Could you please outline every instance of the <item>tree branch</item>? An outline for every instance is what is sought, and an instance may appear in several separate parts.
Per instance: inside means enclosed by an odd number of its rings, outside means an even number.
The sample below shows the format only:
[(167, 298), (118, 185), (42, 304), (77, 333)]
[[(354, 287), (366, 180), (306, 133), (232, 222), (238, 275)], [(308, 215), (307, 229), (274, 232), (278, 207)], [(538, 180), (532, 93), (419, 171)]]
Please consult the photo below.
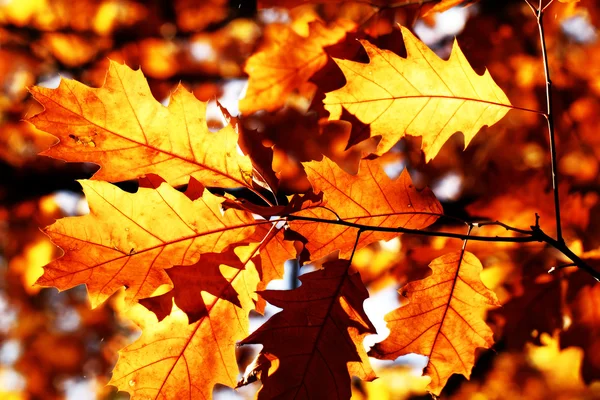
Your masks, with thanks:
[(342, 219), (336, 220), (325, 219), (295, 215), (289, 215), (281, 217), (291, 221), (301, 221), (345, 226), (351, 228), (358, 229), (360, 233), (368, 231), (398, 233), (409, 234), (432, 237), (445, 237), (466, 240), (487, 242), (510, 243), (527, 243), (538, 242), (547, 244), (559, 251), (573, 262), (574, 265), (588, 273), (600, 283), (600, 272), (593, 268), (571, 251), (563, 241), (559, 241), (546, 234), (539, 226), (536, 218), (536, 225), (531, 226), (531, 230), (527, 230), (511, 227), (498, 221), (487, 223), (477, 223), (477, 225), (499, 225), (509, 230), (525, 235), (514, 237), (486, 236), (470, 236), (471, 226), (467, 234), (463, 234), (450, 232), (430, 231), (400, 227), (387, 227), (366, 225), (353, 222), (346, 221)]
[(493, 242), (514, 242), (518, 243), (537, 242), (543, 241), (534, 236), (534, 231), (527, 231), (528, 236), (516, 237), (481, 236), (471, 236), (464, 234), (449, 232), (429, 231), (399, 227), (388, 227), (365, 225), (347, 221), (342, 219), (338, 220), (330, 220), (304, 216), (291, 215), (287, 216), (287, 221), (301, 221), (331, 224), (345, 226), (365, 231), (385, 232), (411, 234), (416, 235), (434, 237), (445, 237), (465, 240)]
[(550, 77), (546, 45), (543, 22), (543, 9), (541, 9), (541, 0), (540, 1), (540, 8), (536, 11), (543, 60), (546, 83), (546, 94), (547, 112), (546, 117), (548, 124), (549, 142), (551, 159), (552, 181), (557, 234), (557, 241), (564, 244), (562, 232), (560, 212), (560, 205), (558, 185), (559, 185), (558, 178), (557, 157), (556, 148), (554, 118), (552, 110), (552, 83)]

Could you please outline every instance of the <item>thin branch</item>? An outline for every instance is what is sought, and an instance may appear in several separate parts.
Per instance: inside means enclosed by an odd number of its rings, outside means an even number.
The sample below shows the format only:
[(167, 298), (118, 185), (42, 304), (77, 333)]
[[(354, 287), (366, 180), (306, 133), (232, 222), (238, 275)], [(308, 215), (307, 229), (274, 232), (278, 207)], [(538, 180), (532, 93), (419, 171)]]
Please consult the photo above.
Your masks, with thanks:
[(530, 1), (531, 0), (524, 0), (530, 8), (533, 14), (537, 17), (537, 10)]
[(338, 213), (331, 209), (325, 206), (320, 205), (315, 207), (316, 208), (322, 208), (330, 212), (335, 215), (335, 216), (337, 220), (341, 220), (341, 218)]
[(546, 5), (546, 6), (543, 7), (541, 11), (542, 13), (552, 4), (554, 0), (550, 0)]
[(540, 242), (539, 238), (535, 237), (533, 231), (530, 231), (528, 236), (516, 237), (482, 236), (469, 236), (464, 234), (449, 232), (429, 231), (399, 227), (389, 227), (375, 226), (360, 224), (343, 220), (330, 220), (311, 217), (292, 215), (287, 216), (288, 221), (301, 221), (331, 224), (345, 226), (366, 231), (372, 231), (411, 234), (423, 236), (436, 237), (446, 237), (464, 240), (469, 237), (469, 240), (491, 242), (510, 242), (517, 243)]
[[(562, 232), (560, 212), (559, 190), (558, 189), (559, 184), (558, 179), (557, 157), (556, 148), (554, 118), (552, 110), (552, 83), (550, 77), (546, 45), (543, 22), (543, 11), (538, 11), (537, 16), (544, 68), (546, 83), (546, 92), (547, 116), (549, 140), (551, 159), (552, 181), (557, 233), (557, 240), (564, 243)], [(540, 10), (541, 8), (541, 0), (540, 1)]]
[[(389, 227), (375, 226), (360, 224), (343, 220), (331, 220), (312, 217), (293, 215), (289, 215), (285, 217), (288, 221), (302, 221), (318, 223), (323, 223), (344, 226), (357, 229), (362, 233), (364, 231), (372, 231), (409, 234), (432, 237), (445, 237), (466, 240), (487, 242), (508, 243), (529, 243), (536, 242), (545, 243), (553, 247), (567, 257), (579, 268), (583, 270), (600, 282), (600, 271), (597, 271), (580, 258), (568, 248), (564, 241), (559, 241), (551, 237), (541, 230), (538, 224), (532, 226), (530, 231), (515, 228), (515, 232), (521, 233), (525, 236), (513, 237), (487, 236), (471, 236), (470, 233), (472, 225), (470, 225), (468, 233), (464, 234), (449, 232), (433, 231), (429, 231), (399, 227)], [(497, 225), (510, 228), (513, 228), (503, 223), (498, 223)]]
[(546, 234), (538, 227), (532, 227), (535, 236), (539, 238), (541, 241), (545, 242), (553, 247), (559, 251), (568, 258), (579, 268), (590, 274), (596, 281), (600, 282), (600, 271), (597, 271), (589, 265), (568, 248), (564, 241), (559, 241), (551, 237)]
[(508, 231), (513, 231), (522, 234), (528, 235), (532, 233), (532, 231), (513, 227), (499, 221), (486, 221), (484, 222), (478, 222), (472, 223), (474, 227), (495, 226), (500, 226), (504, 228)]
[(550, 268), (547, 272), (549, 274), (551, 274), (555, 272), (556, 271), (561, 270), (565, 268), (571, 267), (575, 267), (577, 266), (574, 262), (565, 264)]

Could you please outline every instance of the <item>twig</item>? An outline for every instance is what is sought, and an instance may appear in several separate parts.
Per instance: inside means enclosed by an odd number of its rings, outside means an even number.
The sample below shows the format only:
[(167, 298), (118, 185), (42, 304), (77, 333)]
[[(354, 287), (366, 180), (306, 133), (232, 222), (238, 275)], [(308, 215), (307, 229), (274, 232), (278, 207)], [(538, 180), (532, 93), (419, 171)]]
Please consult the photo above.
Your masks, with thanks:
[(504, 227), (507, 231), (513, 231), (521, 234), (525, 234), (526, 235), (531, 234), (532, 230), (526, 230), (518, 228), (513, 227), (499, 221), (487, 221), (485, 222), (479, 222), (473, 223), (473, 226), (477, 227), (492, 226), (492, 225)]
[(572, 251), (568, 247), (563, 241), (561, 242), (549, 236), (538, 227), (533, 227), (534, 235), (544, 242), (550, 245), (559, 251), (568, 258), (579, 268), (590, 274), (596, 281), (600, 282), (600, 272), (597, 271), (585, 262)]
[(549, 236), (539, 227), (537, 215), (536, 213), (536, 225), (532, 226), (530, 231), (514, 228), (502, 223), (497, 224), (523, 234), (525, 236), (513, 237), (487, 236), (471, 236), (470, 232), (472, 225), (470, 225), (468, 234), (464, 234), (449, 232), (433, 231), (429, 231), (399, 227), (389, 227), (375, 226), (360, 224), (343, 220), (332, 220), (310, 217), (294, 215), (290, 215), (283, 217), (290, 221), (302, 221), (345, 226), (352, 228), (357, 229), (361, 232), (366, 231), (387, 232), (409, 234), (432, 237), (445, 237), (466, 240), (487, 242), (510, 243), (529, 243), (536, 242), (545, 243), (553, 247), (567, 257), (579, 268), (590, 274), (595, 279), (600, 282), (600, 272), (591, 267), (568, 248), (564, 241), (559, 241)]
[(449, 232), (429, 231), (399, 227), (391, 227), (373, 226), (355, 223), (344, 220), (331, 220), (305, 216), (289, 215), (287, 217), (288, 221), (301, 221), (331, 224), (345, 226), (366, 231), (372, 231), (411, 234), (423, 236), (436, 237), (446, 237), (464, 240), (468, 238), (475, 241), (498, 242), (514, 242), (518, 243), (537, 242), (542, 241), (535, 237), (533, 231), (528, 231), (529, 236), (515, 237), (481, 236), (469, 236), (464, 234)]
[(561, 270), (565, 268), (571, 267), (575, 267), (578, 266), (574, 263), (569, 263), (565, 264), (550, 268), (547, 272), (549, 274), (551, 274), (555, 272), (556, 271)]
[(534, 15), (537, 17), (537, 10), (530, 1), (531, 0), (524, 0), (530, 8)]
[[(540, 4), (536, 14), (539, 32), (546, 83), (546, 94), (547, 112), (546, 117), (548, 124), (549, 141), (551, 158), (552, 181), (556, 222), (557, 236), (558, 242), (564, 243), (561, 224), (559, 195), (558, 186), (559, 185), (558, 178), (557, 158), (555, 138), (554, 116), (552, 110), (552, 84), (550, 76), (545, 37), (544, 33), (543, 18), (542, 0), (540, 0)], [(551, 1), (546, 7), (553, 2)]]
[(546, 5), (546, 6), (543, 7), (541, 11), (542, 13), (552, 4), (554, 0), (550, 0)]

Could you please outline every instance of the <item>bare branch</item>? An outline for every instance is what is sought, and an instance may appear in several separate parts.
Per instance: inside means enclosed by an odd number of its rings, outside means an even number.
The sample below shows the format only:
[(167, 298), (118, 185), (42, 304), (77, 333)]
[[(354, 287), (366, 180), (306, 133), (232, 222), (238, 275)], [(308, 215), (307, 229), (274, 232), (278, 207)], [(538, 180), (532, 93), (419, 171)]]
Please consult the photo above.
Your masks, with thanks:
[[(552, 110), (552, 83), (550, 77), (546, 43), (544, 32), (543, 17), (542, 0), (540, 0), (540, 5), (537, 14), (537, 18), (544, 68), (546, 83), (547, 122), (548, 126), (549, 142), (551, 158), (552, 183), (553, 187), (555, 215), (556, 219), (557, 235), (558, 242), (564, 242), (562, 232), (560, 212), (560, 204), (558, 186), (559, 185), (558, 178), (557, 158), (555, 138), (555, 133), (554, 118)], [(551, 0), (546, 7), (552, 3)]]

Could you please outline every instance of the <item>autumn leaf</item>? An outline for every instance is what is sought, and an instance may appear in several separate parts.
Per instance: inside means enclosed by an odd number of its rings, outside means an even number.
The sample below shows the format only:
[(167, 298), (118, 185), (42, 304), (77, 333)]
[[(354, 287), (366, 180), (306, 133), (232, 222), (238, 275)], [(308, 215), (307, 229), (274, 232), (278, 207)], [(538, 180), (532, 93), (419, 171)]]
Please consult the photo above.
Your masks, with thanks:
[(309, 24), (310, 30), (307, 37), (302, 36), (287, 25), (276, 24), (267, 26), (265, 33), (265, 43), (261, 49), (249, 58), (244, 69), (249, 76), (248, 86), (244, 97), (239, 104), (240, 110), (245, 114), (253, 113), (260, 110), (272, 111), (283, 106), (289, 94), (307, 82), (310, 77), (327, 63), (328, 57), (323, 48), (334, 44), (343, 39), (347, 31), (353, 29), (354, 24), (349, 21), (339, 20), (330, 26), (326, 26), (323, 22), (316, 20)]
[(92, 162), (103, 166), (92, 179), (116, 182), (137, 178), (150, 173), (159, 175), (173, 186), (187, 184), (190, 175), (207, 186), (238, 187), (251, 185), (252, 164), (249, 158), (239, 153), (237, 147), (237, 134), (230, 124), (216, 133), (210, 133), (206, 124), (206, 103), (200, 101), (180, 85), (170, 98), (168, 108), (155, 100), (141, 71), (135, 71), (126, 66), (111, 61), (104, 85), (100, 88), (90, 88), (74, 80), (63, 80), (57, 89), (35, 87), (31, 89), (33, 97), (45, 107), (45, 111), (29, 119), (38, 129), (51, 133), (61, 139), (59, 143), (41, 154), (73, 162)]
[(310, 398), (318, 394), (321, 398), (349, 399), (351, 394), (350, 382), (351, 374), (370, 381), (375, 378), (361, 341), (365, 335), (376, 332), (363, 309), (363, 302), (369, 297), (358, 273), (348, 273), (348, 260), (338, 260), (324, 264), (324, 269), (300, 276), (303, 285), (291, 291), (264, 291), (260, 293), (268, 302), (283, 309), (242, 342), (242, 344), (263, 344), (260, 356), (278, 361), (278, 368), (267, 376), (263, 362), (257, 364), (263, 385), (257, 399), (286, 398)]
[[(422, 229), (434, 223), (444, 211), (430, 189), (416, 190), (406, 169), (397, 180), (390, 179), (377, 160), (363, 160), (358, 175), (349, 175), (327, 158), (320, 162), (303, 163), (305, 170), (315, 192), (323, 192), (324, 198), (323, 207), (309, 208), (294, 215), (335, 220), (337, 216), (344, 221), (381, 227), (401, 227), (415, 229)], [(309, 240), (307, 247), (313, 259), (317, 259), (339, 249), (342, 257), (351, 253), (357, 231), (351, 227), (305, 221), (292, 220), (291, 227)], [(376, 240), (389, 240), (399, 234), (369, 231), (361, 234), (357, 249)]]
[(150, 296), (159, 286), (171, 284), (164, 270), (175, 265), (194, 264), (202, 253), (219, 252), (232, 243), (241, 241), (252, 235), (255, 225), (262, 223), (253, 219), (250, 214), (234, 210), (221, 214), (219, 198), (206, 191), (200, 199), (193, 201), (163, 182), (157, 189), (141, 188), (134, 194), (125, 192), (115, 186), (105, 182), (82, 180), (81, 184), (90, 208), (90, 214), (84, 216), (63, 218), (45, 229), (46, 234), (65, 251), (65, 255), (44, 267), (44, 274), (37, 283), (44, 286), (54, 286), (62, 290), (86, 283), (92, 306), (96, 307), (124, 285), (128, 288), (126, 292), (129, 302)]
[[(195, 265), (177, 266), (166, 271), (173, 284), (172, 290), (160, 296), (141, 300), (140, 303), (155, 313), (160, 321), (171, 312), (172, 301), (183, 311), (187, 314), (190, 323), (195, 322), (205, 314), (203, 300), (197, 295), (202, 291), (221, 297), (240, 307), (236, 293), (219, 271), (219, 266), (224, 265), (242, 270), (251, 265), (257, 272), (260, 280), (254, 289), (263, 290), (267, 288), (268, 283), (275, 279), (283, 279), (285, 261), (296, 258), (296, 252), (293, 240), (286, 235), (287, 231), (276, 223), (256, 225), (254, 234), (243, 242), (248, 244), (242, 248), (238, 248), (241, 244), (233, 245), (231, 249), (220, 253), (204, 253)], [(255, 305), (255, 310), (260, 313), (264, 312), (265, 304), (264, 300), (259, 296)]]
[[(161, 321), (145, 327), (141, 336), (137, 341), (121, 350), (110, 384), (130, 393), (133, 399), (145, 399), (212, 398), (213, 385), (220, 384), (235, 387), (238, 373), (238, 369), (235, 354), (236, 342), (248, 335), (248, 312), (254, 308), (255, 290), (259, 280), (257, 272), (252, 263), (247, 263), (244, 270), (218, 263), (225, 260), (209, 259), (205, 265), (202, 259), (194, 268), (200, 270), (206, 269), (207, 275), (194, 275), (198, 288), (195, 303), (201, 312), (197, 321), (189, 325), (187, 315), (177, 308)], [(240, 247), (235, 250), (238, 257), (248, 257), (252, 249)], [(219, 269), (222, 284), (215, 285), (214, 267)], [(233, 293), (237, 293), (236, 301), (231, 302)]]
[(370, 136), (382, 136), (376, 155), (381, 155), (386, 152), (400, 139), (406, 135), (422, 136), (422, 146), (427, 162), (435, 157), (445, 142), (455, 133), (459, 131), (463, 133), (466, 147), (483, 125), (494, 125), (512, 108), (509, 100), (487, 72), (482, 76), (475, 74), (456, 42), (449, 60), (445, 61), (441, 59), (406, 28), (401, 27), (408, 58), (403, 58), (389, 51), (379, 49), (365, 40), (361, 41), (370, 59), (369, 65), (346, 60), (334, 59), (346, 77), (347, 84), (340, 89), (327, 94), (324, 101), (325, 107), (330, 113), (330, 119), (338, 120), (345, 110), (370, 127)]
[(499, 304), (495, 294), (484, 286), (480, 279), (482, 268), (480, 261), (472, 254), (464, 251), (447, 254), (434, 260), (430, 265), (432, 275), (422, 280), (410, 283), (402, 288), (402, 292), (407, 298), (409, 303), (388, 314), (385, 319), (391, 332), (389, 337), (372, 348), (368, 355), (383, 359), (395, 359), (400, 356), (412, 353), (422, 354), (429, 358), (425, 373), (432, 378), (428, 388), (432, 393), (439, 395), (451, 375), (455, 373), (459, 373), (469, 378), (475, 359), (475, 352), (478, 347), (489, 348), (493, 343), (493, 334), (480, 315), (487, 306), (498, 306)]

